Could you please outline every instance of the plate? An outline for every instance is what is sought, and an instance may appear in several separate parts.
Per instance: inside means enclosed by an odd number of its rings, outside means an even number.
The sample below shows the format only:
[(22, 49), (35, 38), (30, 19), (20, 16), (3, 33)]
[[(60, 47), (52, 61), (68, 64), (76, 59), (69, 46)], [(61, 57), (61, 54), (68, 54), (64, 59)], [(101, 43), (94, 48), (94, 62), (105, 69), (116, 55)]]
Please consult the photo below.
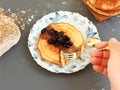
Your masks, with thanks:
[(83, 16), (78, 13), (66, 11), (57, 11), (55, 12), (54, 12), (44, 16), (35, 23), (31, 29), (28, 37), (28, 47), (31, 54), (33, 58), (36, 62), (39, 65), (49, 71), (56, 73), (73, 73), (83, 69), (90, 63), (90, 57), (89, 53), (93, 48), (85, 46), (85, 48), (83, 52), (78, 59), (69, 61), (67, 65), (63, 67), (43, 60), (40, 56), (38, 51), (36, 47), (36, 44), (40, 34), (41, 30), (49, 25), (49, 24), (57, 22), (63, 22), (68, 23), (74, 26), (79, 30), (80, 30), (83, 35), (84, 39), (85, 40), (90, 37), (94, 37), (99, 38), (99, 33), (98, 35), (97, 29), (93, 23), (87, 18)]

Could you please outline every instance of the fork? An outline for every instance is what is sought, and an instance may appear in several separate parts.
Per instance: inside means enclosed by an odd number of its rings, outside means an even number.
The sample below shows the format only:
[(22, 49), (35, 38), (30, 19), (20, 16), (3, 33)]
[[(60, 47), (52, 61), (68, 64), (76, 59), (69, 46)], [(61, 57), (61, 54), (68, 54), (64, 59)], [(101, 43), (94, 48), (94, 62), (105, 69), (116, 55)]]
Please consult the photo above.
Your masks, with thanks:
[[(70, 52), (65, 52), (61, 50), (61, 52), (60, 53), (62, 66), (65, 66), (68, 61), (71, 60), (75, 59), (79, 57), (77, 54), (77, 52), (69, 53)], [(87, 38), (86, 43), (86, 45), (90, 47), (94, 47), (96, 43), (101, 42), (101, 40), (95, 37), (89, 37), (91, 38)], [(109, 48), (107, 47), (103, 48), (98, 50), (109, 50)], [(80, 54), (79, 53), (79, 55), (80, 55)]]
[[(68, 61), (78, 58), (80, 54), (77, 54), (77, 52), (72, 52), (74, 53), (70, 52), (72, 53), (66, 52), (65, 52), (61, 50), (60, 53), (61, 60), (62, 66), (65, 66)], [(100, 42), (100, 39), (96, 38), (92, 37), (94, 38), (88, 38), (86, 41), (86, 45), (92, 47), (96, 44), (94, 43)]]
[(67, 52), (65, 52), (61, 50), (61, 52), (60, 53), (62, 66), (65, 66), (68, 61), (72, 60), (77, 58), (77, 53), (75, 52), (71, 53)]
[[(96, 43), (102, 42), (101, 41), (101, 40), (95, 37), (89, 37), (91, 38), (87, 38), (86, 43), (87, 46), (94, 47)], [(107, 47), (103, 48), (98, 50), (109, 50), (109, 48)]]

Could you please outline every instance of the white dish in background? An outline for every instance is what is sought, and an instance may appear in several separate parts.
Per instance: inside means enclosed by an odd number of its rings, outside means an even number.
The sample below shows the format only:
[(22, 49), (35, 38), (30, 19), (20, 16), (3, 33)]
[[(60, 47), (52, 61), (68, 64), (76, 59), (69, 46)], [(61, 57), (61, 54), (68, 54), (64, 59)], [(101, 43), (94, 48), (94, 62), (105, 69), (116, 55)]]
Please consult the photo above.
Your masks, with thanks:
[(80, 30), (83, 35), (85, 40), (90, 37), (94, 37), (99, 38), (99, 36), (97, 30), (97, 29), (94, 24), (85, 17), (79, 14), (80, 13), (76, 13), (65, 11), (56, 11), (58, 12), (54, 12), (47, 15), (38, 20), (34, 25), (30, 31), (28, 39), (28, 47), (33, 58), (37, 63), (37, 64), (46, 69), (49, 71), (56, 73), (73, 73), (83, 69), (90, 63), (90, 57), (89, 52), (93, 49), (95, 48), (87, 47), (86, 47), (80, 57), (81, 58), (75, 59), (77, 60), (72, 60), (64, 67), (54, 64), (44, 61), (40, 56), (39, 53), (36, 48), (36, 44), (41, 31), (41, 30), (51, 23), (58, 22), (65, 22), (71, 24), (77, 28), (79, 30)]

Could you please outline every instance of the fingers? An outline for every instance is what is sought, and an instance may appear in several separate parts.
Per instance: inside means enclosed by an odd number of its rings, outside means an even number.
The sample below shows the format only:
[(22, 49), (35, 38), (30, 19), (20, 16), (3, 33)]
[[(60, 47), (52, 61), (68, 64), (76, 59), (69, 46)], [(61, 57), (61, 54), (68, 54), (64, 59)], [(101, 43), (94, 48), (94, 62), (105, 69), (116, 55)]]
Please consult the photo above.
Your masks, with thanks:
[(104, 67), (100, 65), (93, 65), (93, 69), (98, 72), (104, 74), (106, 77), (107, 75), (107, 67)]
[[(110, 52), (110, 59), (109, 60), (110, 64), (109, 62), (110, 69), (116, 68), (114, 69), (118, 70), (119, 67), (120, 69), (120, 42), (119, 42), (114, 38), (113, 38), (109, 40), (108, 45)], [(115, 66), (115, 67), (114, 68), (114, 66)]]
[(102, 50), (104, 51), (100, 50), (94, 50), (96, 51), (91, 51), (90, 56), (93, 57), (97, 57), (107, 59), (109, 58), (109, 51), (107, 50)]
[(107, 75), (107, 68), (109, 56), (110, 52), (107, 50), (102, 50), (104, 51), (98, 50), (94, 50), (96, 51), (92, 51), (90, 54), (91, 58), (90, 62), (91, 60), (91, 64), (93, 64), (93, 69), (98, 72), (103, 73), (101, 74)]
[(108, 59), (103, 59), (94, 57), (92, 58), (91, 59), (91, 63), (94, 65), (99, 65), (107, 67)]
[(100, 42), (96, 44), (95, 45), (96, 48), (99, 49), (106, 48), (104, 47), (108, 46), (108, 42), (103, 41), (105, 42)]
[[(111, 39), (107, 42), (101, 42), (96, 44), (95, 47), (98, 49), (94, 51), (93, 50), (90, 54), (91, 58), (91, 64), (93, 64), (93, 69), (98, 72), (103, 73), (101, 74), (107, 75), (107, 65), (109, 70), (114, 66), (118, 68), (119, 68), (120, 59), (119, 61), (120, 53), (120, 42), (119, 42), (114, 38), (113, 38)], [(98, 50), (106, 47), (107, 47), (108, 45), (109, 49), (110, 50)], [(109, 65), (108, 62), (108, 58), (109, 60)]]
[(119, 42), (114, 38), (113, 38), (108, 41), (110, 42), (108, 42), (111, 54), (116, 54), (116, 55), (120, 54), (120, 42)]

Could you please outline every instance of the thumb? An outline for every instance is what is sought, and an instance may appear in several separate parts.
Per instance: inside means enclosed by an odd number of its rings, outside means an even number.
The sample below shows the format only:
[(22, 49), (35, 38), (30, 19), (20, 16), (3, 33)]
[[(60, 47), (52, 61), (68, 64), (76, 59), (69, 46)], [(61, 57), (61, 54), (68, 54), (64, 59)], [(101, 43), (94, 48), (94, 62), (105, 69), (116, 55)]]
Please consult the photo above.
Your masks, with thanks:
[(114, 38), (110, 39), (108, 42), (108, 46), (110, 50), (111, 56), (112, 54), (119, 55), (120, 57), (120, 42)]

